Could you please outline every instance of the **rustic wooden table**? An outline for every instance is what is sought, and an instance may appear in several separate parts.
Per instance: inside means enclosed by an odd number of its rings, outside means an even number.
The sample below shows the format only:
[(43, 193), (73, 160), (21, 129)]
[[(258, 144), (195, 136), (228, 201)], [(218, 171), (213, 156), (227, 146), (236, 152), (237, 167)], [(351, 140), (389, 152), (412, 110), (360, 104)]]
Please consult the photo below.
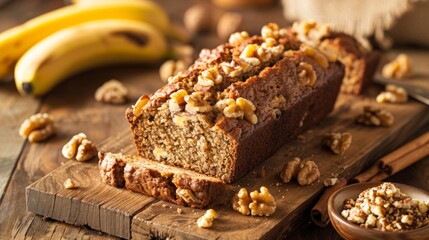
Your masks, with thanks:
[[(127, 126), (124, 116), (124, 112), (127, 105), (114, 106), (101, 104), (95, 101), (93, 96), (96, 88), (105, 81), (114, 78), (119, 79), (129, 88), (133, 103), (140, 95), (152, 92), (162, 85), (158, 75), (158, 65), (142, 67), (116, 67), (91, 71), (74, 77), (63, 83), (46, 96), (42, 98), (23, 97), (19, 95), (15, 89), (13, 82), (0, 83), (0, 223), (0, 239), (9, 239), (13, 238), (22, 239), (117, 239), (84, 227), (77, 227), (54, 221), (44, 219), (26, 211), (25, 204), (25, 188), (32, 183), (66, 162), (60, 155), (60, 150), (63, 144), (73, 135), (79, 132), (85, 132), (94, 142), (98, 143)], [(60, 7), (65, 3), (60, 0), (17, 0), (0, 7), (0, 31), (7, 29), (41, 13)], [(44, 143), (31, 144), (21, 138), (18, 134), (18, 128), (23, 120), (36, 112), (48, 112), (55, 116), (58, 128), (57, 136)], [(256, 33), (265, 22), (274, 21), (282, 24), (286, 23), (282, 16), (281, 5), (272, 8), (242, 10), (245, 20), (243, 29)], [(429, 190), (429, 157), (393, 177), (392, 180)], [(292, 234), (289, 239), (341, 239), (331, 226), (321, 230), (309, 222)], [(185, 10), (197, 1), (164, 1), (157, 1), (166, 9), (175, 23), (180, 23)], [(193, 43), (197, 50), (205, 47), (212, 48), (221, 42), (213, 32), (198, 37)], [(429, 65), (429, 52), (424, 59), (424, 64)]]

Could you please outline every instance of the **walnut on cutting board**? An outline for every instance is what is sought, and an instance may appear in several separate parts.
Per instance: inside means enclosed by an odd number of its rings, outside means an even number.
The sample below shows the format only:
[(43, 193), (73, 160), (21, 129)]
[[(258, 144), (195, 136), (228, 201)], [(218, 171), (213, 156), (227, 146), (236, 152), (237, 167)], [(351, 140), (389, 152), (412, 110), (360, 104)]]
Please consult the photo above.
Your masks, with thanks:
[(19, 134), (23, 137), (28, 139), (32, 143), (36, 142), (40, 142), (47, 139), (55, 134), (54, 120), (49, 114), (45, 113), (38, 113), (31, 116), (22, 123), (19, 130)]
[(74, 158), (78, 161), (86, 161), (94, 157), (97, 153), (97, 149), (95, 145), (89, 140), (88, 140), (86, 135), (83, 133), (79, 133), (71, 138), (68, 143), (65, 144), (62, 149), (62, 153), (64, 157), (68, 159), (72, 159)]
[(252, 201), (249, 205), (249, 207), (251, 211), (251, 215), (254, 216), (269, 216), (273, 214), (275, 212), (276, 208), (276, 203), (274, 197), (271, 195), (266, 187), (262, 186), (260, 189), (260, 193), (256, 190), (250, 193), (250, 197)]
[(280, 174), (280, 177), (284, 183), (287, 183), (291, 181), (293, 179), (291, 178), (297, 177), (298, 173), (300, 169), (301, 159), (296, 157), (292, 160), (286, 163), (283, 168)]
[(312, 161), (307, 161), (305, 164), (301, 164), (301, 159), (297, 157), (292, 160), (286, 163), (283, 168), (280, 174), (280, 178), (286, 183), (291, 182), (292, 178), (296, 178), (298, 182), (301, 186), (309, 185), (315, 182), (320, 176), (320, 172), (317, 165)]
[(297, 176), (298, 183), (302, 186), (310, 185), (311, 184), (318, 180), (318, 179), (320, 176), (320, 172), (317, 165), (316, 165), (314, 161), (307, 161), (301, 168)]
[(212, 226), (213, 224), (214, 218), (215, 220), (218, 216), (218, 215), (215, 210), (211, 209), (208, 209), (205, 213), (204, 215), (199, 218), (198, 217), (197, 223), (198, 227), (203, 228), (208, 228)]
[(370, 106), (365, 106), (364, 108), (364, 112), (357, 117), (356, 119), (356, 123), (368, 126), (383, 126), (388, 127), (394, 124), (394, 118), (391, 113), (384, 110), (383, 109)]
[(326, 133), (323, 138), (322, 141), (322, 145), (329, 148), (332, 152), (338, 155), (342, 155), (343, 154), (350, 148), (352, 140), (352, 136), (351, 133), (345, 132), (332, 132), (330, 133)]
[(376, 98), (377, 103), (404, 103), (408, 101), (408, 95), (407, 91), (403, 88), (392, 84), (387, 84), (389, 85), (386, 85), (385, 91), (381, 92)]
[(63, 185), (65, 185), (63, 186), (67, 189), (73, 189), (77, 188), (77, 186), (75, 182), (71, 178), (67, 178)]
[(244, 215), (261, 216), (270, 216), (275, 212), (276, 208), (276, 203), (274, 197), (271, 195), (266, 187), (262, 186), (259, 192), (256, 190), (248, 194), (247, 189), (243, 188), (233, 197), (232, 201), (232, 205), (233, 209), (239, 212)]
[(244, 215), (248, 215), (250, 214), (250, 210), (249, 205), (252, 201), (250, 197), (246, 188), (241, 188), (237, 194), (235, 194), (232, 200), (232, 206), (234, 210), (239, 212)]

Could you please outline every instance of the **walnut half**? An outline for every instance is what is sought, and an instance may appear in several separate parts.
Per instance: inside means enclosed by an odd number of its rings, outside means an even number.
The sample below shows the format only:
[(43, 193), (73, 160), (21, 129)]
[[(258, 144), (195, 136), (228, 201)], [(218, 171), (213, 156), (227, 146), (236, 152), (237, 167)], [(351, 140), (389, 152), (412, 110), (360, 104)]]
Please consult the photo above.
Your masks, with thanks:
[(71, 138), (71, 140), (63, 146), (62, 151), (63, 156), (68, 159), (70, 159), (74, 158), (78, 161), (86, 161), (94, 157), (97, 153), (97, 149), (95, 145), (90, 141), (88, 140), (86, 135), (83, 133), (79, 133)]
[(297, 178), (298, 182), (301, 186), (309, 185), (315, 182), (320, 176), (320, 172), (317, 165), (312, 161), (307, 161), (302, 167), (298, 174)]
[(95, 99), (99, 102), (116, 104), (120, 104), (124, 103), (128, 101), (128, 91), (125, 87), (120, 81), (113, 79), (106, 82), (101, 86), (98, 88), (95, 94)]
[(55, 134), (54, 120), (49, 114), (45, 113), (39, 113), (33, 115), (24, 121), (20, 126), (19, 133), (22, 137), (27, 138), (31, 142), (40, 142), (50, 137)]
[(274, 197), (271, 195), (266, 187), (262, 186), (260, 189), (260, 193), (256, 190), (250, 193), (250, 198), (252, 199), (252, 203), (249, 204), (249, 208), (251, 209), (251, 215), (254, 216), (269, 216), (273, 214), (275, 212), (276, 208), (276, 203)]
[(299, 158), (295, 158), (291, 161), (290, 161), (284, 165), (283, 169), (280, 174), (281, 179), (286, 183), (291, 182), (292, 178), (296, 178), (298, 182), (301, 186), (309, 185), (315, 182), (320, 176), (320, 172), (316, 164), (312, 161), (307, 161), (305, 164), (301, 165), (301, 159)]
[(250, 193), (250, 198), (246, 189), (242, 188), (232, 199), (232, 205), (233, 209), (245, 215), (260, 216), (270, 216), (275, 212), (276, 208), (276, 203), (274, 197), (271, 195), (266, 187), (262, 186), (259, 193), (257, 190)]
[(384, 126), (388, 127), (394, 124), (394, 118), (391, 113), (381, 109), (369, 106), (365, 106), (364, 109), (364, 113), (360, 114), (356, 119), (356, 123), (369, 126)]
[(338, 155), (342, 155), (343, 154), (348, 150), (351, 145), (352, 140), (352, 136), (351, 133), (345, 132), (333, 132), (329, 133), (326, 133), (323, 138), (322, 141), (322, 145), (329, 148), (334, 153)]
[(377, 103), (404, 103), (408, 101), (408, 95), (407, 91), (403, 88), (395, 85), (389, 84), (387, 85), (386, 86), (385, 91), (381, 92), (376, 98)]
[(291, 178), (297, 177), (298, 173), (300, 169), (301, 159), (297, 157), (285, 164), (281, 172), (280, 176), (284, 183), (287, 183), (291, 181), (293, 179)]
[(396, 59), (395, 59), (384, 66), (382, 70), (382, 75), (387, 78), (394, 78), (401, 79), (406, 77), (412, 74), (412, 70), (411, 63), (407, 55), (405, 54), (399, 54)]

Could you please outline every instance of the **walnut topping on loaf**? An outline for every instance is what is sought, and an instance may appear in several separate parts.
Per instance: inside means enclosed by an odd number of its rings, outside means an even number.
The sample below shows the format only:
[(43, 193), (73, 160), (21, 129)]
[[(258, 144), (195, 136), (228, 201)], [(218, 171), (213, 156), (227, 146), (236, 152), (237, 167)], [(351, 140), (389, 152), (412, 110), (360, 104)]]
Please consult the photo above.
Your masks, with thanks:
[(328, 25), (318, 23), (314, 21), (303, 21), (294, 23), (291, 30), (299, 40), (312, 47), (322, 52), (331, 61), (336, 61), (337, 59), (345, 65), (345, 74), (341, 90), (343, 93), (354, 94), (361, 94), (369, 84), (376, 69), (379, 58), (379, 54), (371, 52), (352, 36), (344, 33), (331, 31)]
[[(185, 168), (219, 178), (229, 183), (243, 175), (285, 143), (305, 129), (314, 125), (330, 112), (338, 92), (338, 83), (343, 73), (342, 66), (337, 62), (332, 62), (318, 50), (300, 42), (288, 28), (280, 28), (277, 24), (271, 23), (262, 28), (261, 35), (251, 36), (245, 31), (232, 34), (228, 43), (223, 44), (212, 50), (205, 49), (201, 51), (198, 59), (187, 69), (168, 79), (169, 83), (150, 96), (148, 101), (136, 105), (133, 111), (128, 109), (126, 114), (132, 129), (136, 146), (140, 155), (151, 160)], [(166, 153), (159, 157), (155, 156), (154, 148), (163, 149)], [(276, 143), (271, 143), (272, 139), (277, 139)]]

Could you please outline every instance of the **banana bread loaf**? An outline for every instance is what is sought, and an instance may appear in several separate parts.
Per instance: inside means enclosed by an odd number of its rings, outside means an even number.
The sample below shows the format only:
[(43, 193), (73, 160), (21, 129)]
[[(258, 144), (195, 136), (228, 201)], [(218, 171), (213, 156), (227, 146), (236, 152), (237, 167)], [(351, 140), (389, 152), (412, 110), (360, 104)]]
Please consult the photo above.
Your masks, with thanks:
[(301, 44), (290, 30), (284, 28), (280, 29), (276, 24), (268, 24), (262, 28), (261, 36), (249, 37), (246, 32), (232, 34), (228, 42), (212, 50), (202, 50), (199, 59), (187, 70), (169, 79), (169, 83), (150, 96), (142, 96), (132, 107), (127, 109), (126, 116), (129, 121), (139, 155), (144, 158), (187, 169), (218, 178), (228, 183), (235, 181), (272, 154), (287, 142), (305, 130), (317, 124), (332, 110), (344, 75), (343, 65), (336, 61), (331, 61), (316, 49), (306, 44)]
[(100, 173), (103, 181), (104, 182), (115, 187), (125, 187), (130, 190), (177, 204), (197, 208), (203, 208), (209, 204), (224, 188), (224, 183), (218, 179), (202, 175), (194, 172), (165, 165), (161, 163), (154, 162), (136, 157), (110, 153), (98, 152)]
[(345, 65), (345, 73), (341, 89), (341, 93), (353, 94), (357, 95), (362, 93), (370, 84), (377, 67), (380, 55), (379, 53), (365, 49), (360, 42), (353, 37), (347, 34), (338, 32), (331, 32), (327, 25), (319, 24), (313, 21), (307, 22), (296, 22), (292, 27), (292, 32), (294, 32), (299, 40), (305, 43), (317, 48), (328, 56), (334, 59), (337, 59)]

